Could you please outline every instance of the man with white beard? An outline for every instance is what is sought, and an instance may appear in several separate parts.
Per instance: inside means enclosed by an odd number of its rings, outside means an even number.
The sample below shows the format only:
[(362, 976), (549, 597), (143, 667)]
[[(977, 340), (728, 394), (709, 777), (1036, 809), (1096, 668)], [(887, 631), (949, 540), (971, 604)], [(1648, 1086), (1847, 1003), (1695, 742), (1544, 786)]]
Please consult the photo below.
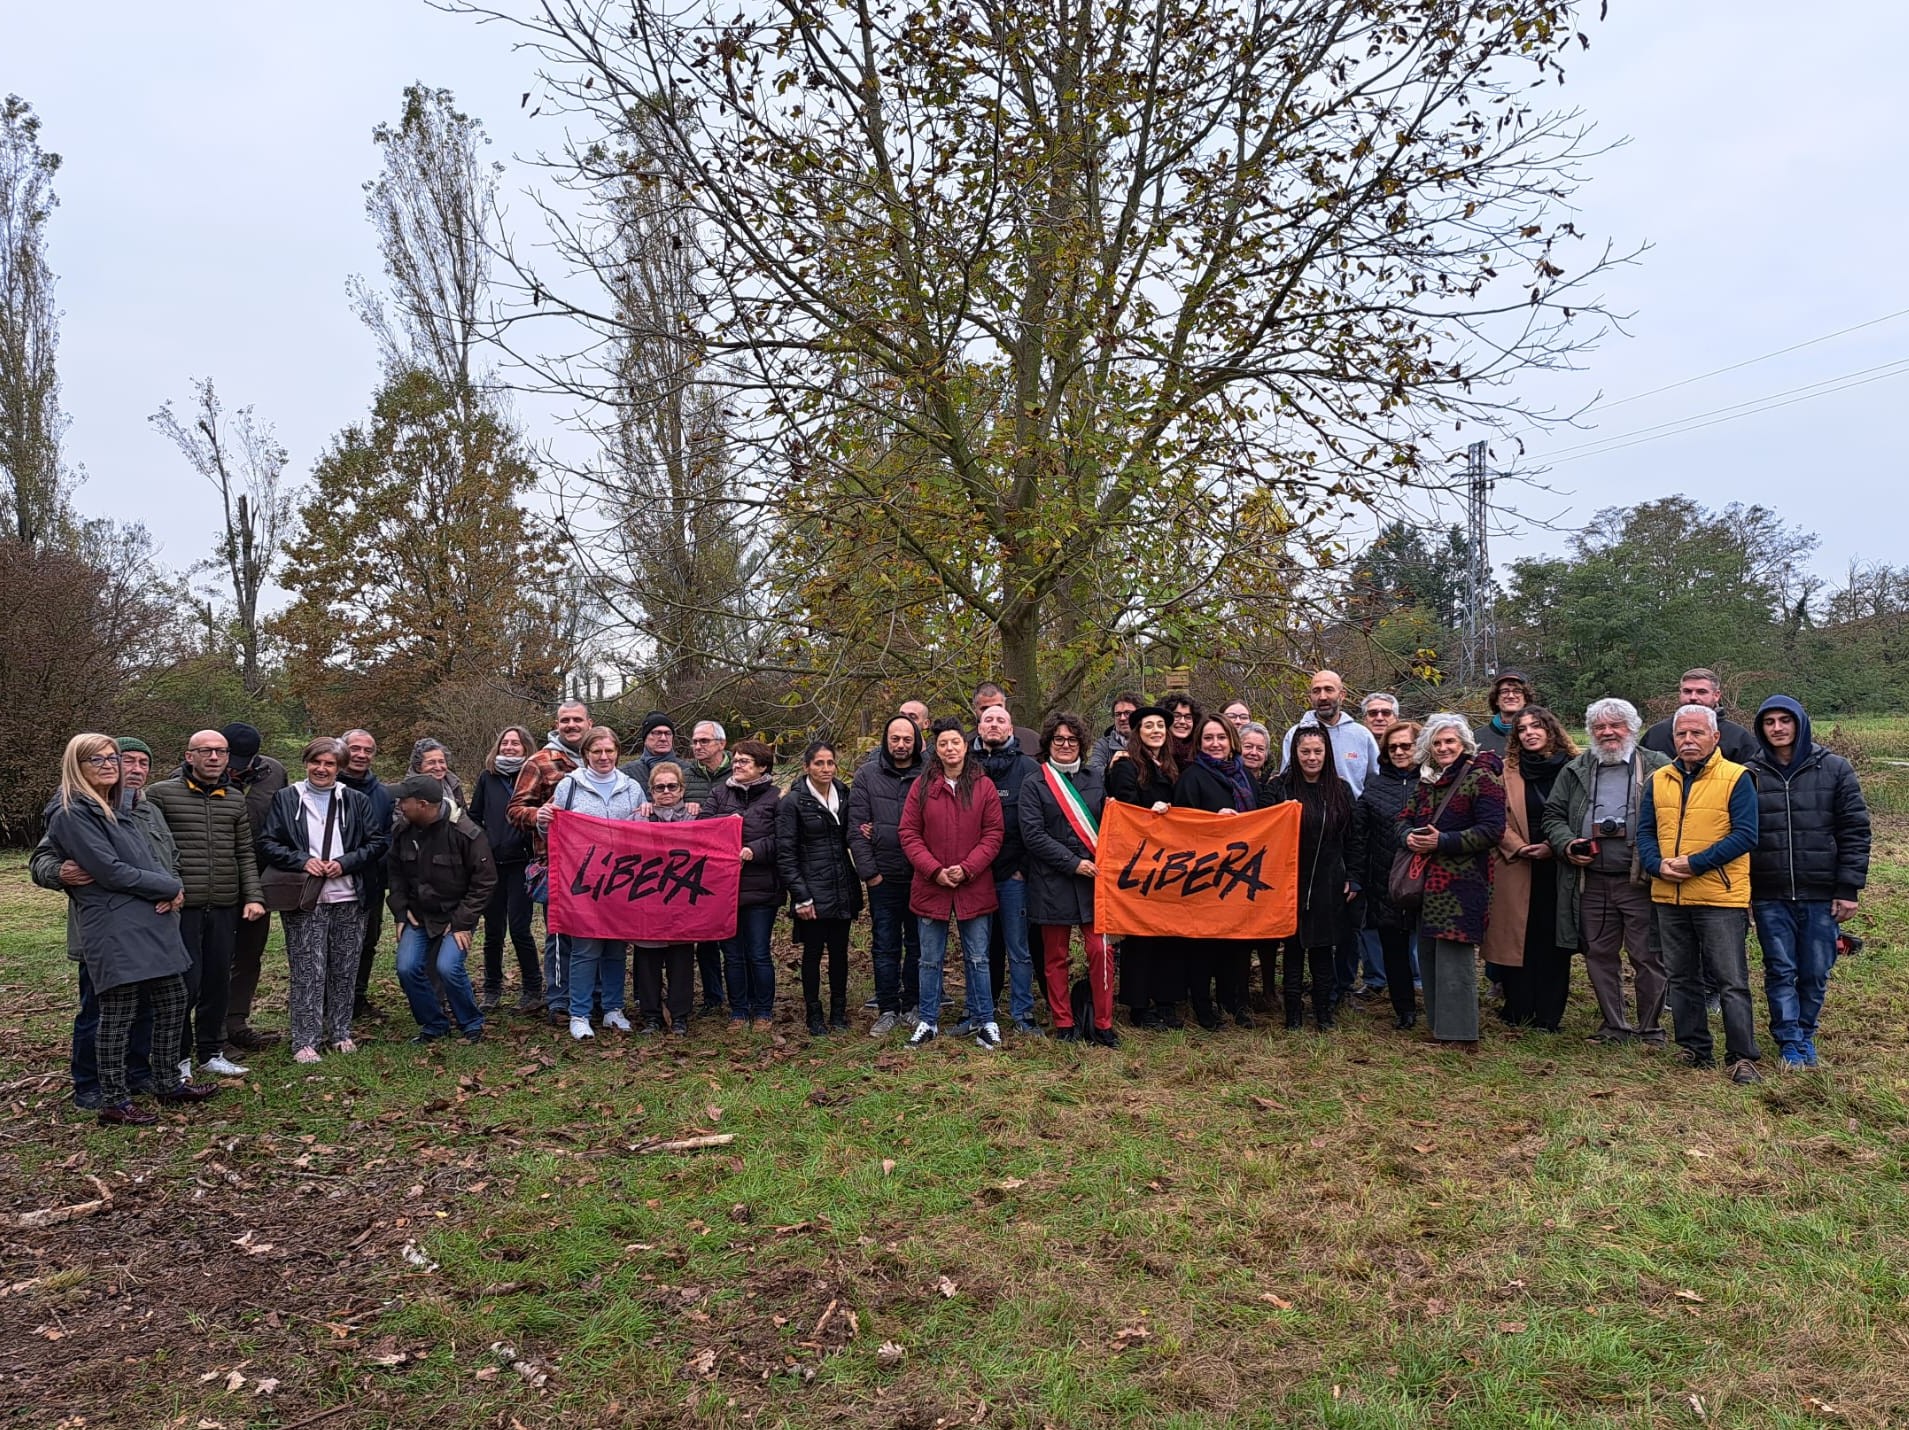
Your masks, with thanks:
[[(1543, 835), (1558, 857), (1558, 947), (1581, 948), (1603, 1020), (1593, 1042), (1616, 1043), (1636, 1038), (1661, 1047), (1667, 1038), (1661, 1026), (1668, 978), (1654, 932), (1649, 882), (1640, 864), (1635, 835), (1643, 793), (1652, 774), (1669, 762), (1665, 756), (1638, 746), (1641, 717), (1633, 704), (1618, 698), (1593, 701), (1585, 713), (1591, 748), (1568, 763), (1559, 774), (1544, 810)], [(1628, 953), (1636, 990), (1636, 1018), (1627, 1017), (1619, 949)]]

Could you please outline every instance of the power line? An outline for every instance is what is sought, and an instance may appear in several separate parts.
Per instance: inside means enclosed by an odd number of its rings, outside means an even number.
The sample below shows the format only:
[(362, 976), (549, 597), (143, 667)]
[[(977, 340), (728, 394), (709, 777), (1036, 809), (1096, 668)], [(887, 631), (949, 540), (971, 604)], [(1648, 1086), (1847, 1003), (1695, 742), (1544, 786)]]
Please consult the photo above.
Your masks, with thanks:
[(1704, 411), (1621, 433), (1571, 444), (1554, 450), (1551, 456), (1558, 457), (1602, 446), (1746, 408), (1754, 408), (1821, 387), (1827, 387), (1894, 367), (1909, 361), (1909, 355), (1877, 365)]
[(1909, 314), (1908, 307), (1836, 331), (1704, 373), (1607, 403), (1595, 404), (1592, 410), (1604, 411), (1701, 381), (1809, 347), (1904, 316)]
[(1589, 457), (1601, 456), (1613, 451), (1687, 433), (1765, 411), (1773, 410), (1834, 393), (1848, 390), (1909, 373), (1909, 360), (1904, 360), (1886, 371), (1854, 381), (1850, 381), (1839, 387), (1829, 387), (1768, 405), (1699, 422), (1672, 431), (1637, 437), (1632, 440), (1562, 458), (1548, 465), (1559, 465)]

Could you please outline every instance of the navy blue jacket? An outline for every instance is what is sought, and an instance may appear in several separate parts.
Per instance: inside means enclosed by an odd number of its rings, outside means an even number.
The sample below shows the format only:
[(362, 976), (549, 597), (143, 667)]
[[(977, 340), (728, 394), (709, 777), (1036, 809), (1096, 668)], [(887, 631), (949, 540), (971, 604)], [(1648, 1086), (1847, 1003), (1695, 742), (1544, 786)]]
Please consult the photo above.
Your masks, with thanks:
[[(1798, 702), (1780, 694), (1764, 702), (1754, 724), (1761, 752), (1748, 763), (1759, 803), (1759, 837), (1750, 861), (1752, 899), (1818, 902), (1857, 899), (1866, 882), (1871, 843), (1870, 818), (1855, 770), (1848, 760), (1812, 742), (1810, 720)], [(1797, 718), (1798, 730), (1792, 760), (1784, 765), (1762, 736), (1763, 715), (1770, 710), (1785, 710)]]

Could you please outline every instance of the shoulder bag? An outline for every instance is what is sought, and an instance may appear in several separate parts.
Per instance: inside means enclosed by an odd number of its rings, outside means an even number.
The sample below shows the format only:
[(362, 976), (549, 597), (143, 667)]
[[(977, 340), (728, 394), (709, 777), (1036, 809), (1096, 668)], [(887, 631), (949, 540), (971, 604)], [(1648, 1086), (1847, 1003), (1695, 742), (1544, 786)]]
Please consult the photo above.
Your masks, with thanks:
[[(1397, 850), (1389, 873), (1386, 899), (1396, 911), (1414, 914), (1424, 901), (1426, 872), (1432, 855), (1417, 853), (1402, 844)], [(1454, 776), (1451, 787), (1435, 807), (1428, 824), (1435, 827), (1466, 775), (1466, 770), (1461, 767)]]
[[(322, 894), (325, 879), (300, 870), (288, 870), (272, 867), (261, 872), (263, 901), (268, 912), (310, 912), (315, 909)], [(319, 857), (323, 861), (329, 861), (342, 796), (335, 787), (328, 805)], [(299, 815), (303, 820), (304, 807), (301, 799)]]

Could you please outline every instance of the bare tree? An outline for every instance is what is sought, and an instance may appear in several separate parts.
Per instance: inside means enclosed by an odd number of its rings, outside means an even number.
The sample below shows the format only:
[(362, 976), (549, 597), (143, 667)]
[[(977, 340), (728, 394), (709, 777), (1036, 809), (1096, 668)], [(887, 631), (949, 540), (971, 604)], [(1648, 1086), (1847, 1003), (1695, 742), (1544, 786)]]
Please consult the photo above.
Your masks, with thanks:
[(196, 472), (214, 486), (221, 498), (222, 532), (208, 567), (222, 568), (229, 582), (245, 689), (255, 696), (262, 688), (260, 596), (292, 523), (293, 493), (281, 483), (288, 454), (269, 424), (258, 423), (253, 407), (240, 408), (228, 420), (210, 377), (194, 383), (194, 410), (182, 420), (169, 400), (148, 421), (177, 446)]
[(59, 453), (66, 420), (60, 408), (57, 371), (58, 315), (54, 299), (55, 279), (46, 258), (46, 227), (57, 200), (51, 184), (62, 160), (39, 147), (40, 120), (26, 101), (9, 94), (0, 108), (0, 468), (7, 478), (0, 502), (13, 536), (29, 546), (43, 545), (58, 533), (66, 518), (66, 482)]
[[(1315, 0), (1227, 7), (1186, 0), (977, 0), (973, 5), (891, 8), (762, 3), (725, 22), (713, 12), (640, 0), (550, 0), (523, 18), (468, 2), (461, 9), (514, 23), (543, 63), (543, 104), (597, 130), (549, 160), (570, 183), (603, 191), (630, 180), (632, 115), (657, 136), (641, 164), (695, 212), (711, 277), (695, 315), (714, 369), (730, 374), (736, 434), (764, 509), (826, 536), (821, 561), (849, 561), (873, 531), (991, 643), (999, 668), (1030, 712), (1071, 690), (1137, 624), (1198, 647), (1230, 638), (1203, 592), (1275, 524), (1298, 546), (1349, 508), (1398, 506), (1401, 487), (1444, 483), (1454, 423), (1502, 424), (1519, 409), (1504, 384), (1568, 355), (1603, 256), (1566, 275), (1570, 198), (1591, 143), (1578, 115), (1539, 107), (1576, 32), (1569, 0)], [(599, 342), (628, 322), (564, 273), (529, 273), (530, 313), (559, 314)], [(782, 649), (806, 650), (809, 624), (881, 627), (884, 611), (787, 604)], [(1089, 602), (1066, 597), (1085, 572), (1099, 582)], [(948, 657), (918, 646), (925, 668)]]
[(450, 90), (431, 90), (420, 82), (407, 87), (399, 124), (376, 126), (372, 136), (383, 152), (383, 172), (365, 184), (366, 213), (375, 231), (390, 288), (389, 302), (358, 278), (351, 283), (357, 312), (378, 337), (388, 369), (420, 368), (435, 377), (468, 414), (481, 376), (475, 364), (488, 313), (492, 241), (497, 220), (496, 189), (501, 165), (482, 161), (480, 150), (490, 142), (480, 122), (456, 110)]

